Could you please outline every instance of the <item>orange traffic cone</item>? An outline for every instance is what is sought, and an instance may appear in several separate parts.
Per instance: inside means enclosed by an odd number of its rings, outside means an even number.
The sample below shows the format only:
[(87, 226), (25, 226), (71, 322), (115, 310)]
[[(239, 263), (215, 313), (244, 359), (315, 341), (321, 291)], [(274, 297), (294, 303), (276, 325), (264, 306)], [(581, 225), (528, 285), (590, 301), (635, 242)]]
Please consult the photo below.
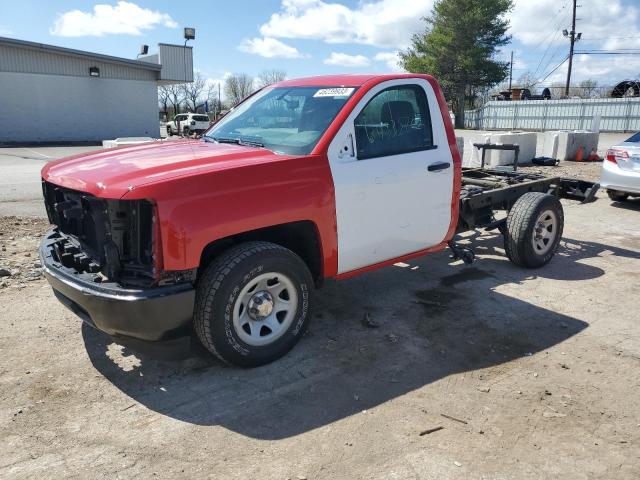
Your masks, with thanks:
[(584, 150), (582, 146), (580, 146), (576, 154), (575, 161), (580, 162), (584, 161), (583, 160)]
[(601, 159), (594, 148), (590, 153), (587, 160), (593, 162), (602, 161), (602, 157)]

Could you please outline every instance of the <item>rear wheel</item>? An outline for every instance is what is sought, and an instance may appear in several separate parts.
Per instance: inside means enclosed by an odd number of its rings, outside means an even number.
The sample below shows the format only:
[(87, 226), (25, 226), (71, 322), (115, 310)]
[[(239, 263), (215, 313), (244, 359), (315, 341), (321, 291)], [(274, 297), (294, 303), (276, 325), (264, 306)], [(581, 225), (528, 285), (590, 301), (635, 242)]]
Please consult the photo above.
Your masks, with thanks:
[(183, 136), (185, 137), (189, 137), (191, 132), (190, 131), (187, 127), (183, 128)]
[(540, 267), (548, 263), (556, 252), (562, 235), (564, 223), (563, 208), (558, 198), (552, 195), (538, 192), (528, 192), (519, 198), (508, 213), (504, 234), (504, 244), (507, 257), (516, 265), (527, 268), (535, 268)]
[(202, 344), (212, 353), (225, 362), (247, 367), (257, 366), (271, 362), (287, 353), (303, 335), (308, 324), (312, 290), (312, 278), (307, 266), (296, 254), (281, 246), (266, 242), (248, 242), (232, 248), (211, 263), (206, 269), (198, 283), (194, 313), (194, 328)]
[(167, 136), (170, 137), (173, 135), (172, 128), (169, 126), (166, 127), (167, 132)]
[(613, 190), (607, 190), (607, 193), (610, 199), (614, 201), (618, 201), (620, 202), (625, 201), (628, 199), (629, 195), (623, 192), (621, 192)]

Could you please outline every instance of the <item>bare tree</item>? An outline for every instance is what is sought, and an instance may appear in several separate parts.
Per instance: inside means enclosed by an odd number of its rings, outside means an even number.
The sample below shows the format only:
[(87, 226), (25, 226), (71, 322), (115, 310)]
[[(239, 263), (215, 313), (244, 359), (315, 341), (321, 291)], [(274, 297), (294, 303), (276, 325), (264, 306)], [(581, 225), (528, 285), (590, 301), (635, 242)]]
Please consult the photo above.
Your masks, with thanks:
[(271, 70), (265, 70), (258, 76), (257, 80), (259, 88), (263, 88), (269, 85), (285, 80), (286, 76), (286, 72), (282, 70), (273, 69)]
[(180, 113), (180, 106), (184, 98), (183, 94), (184, 94), (182, 86), (179, 84), (171, 84), (167, 86), (169, 101), (171, 103), (173, 110), (173, 114)]
[(159, 85), (158, 88), (158, 101), (163, 113), (168, 116), (168, 106), (170, 102), (170, 93), (168, 87), (165, 85)]
[(222, 86), (218, 83), (207, 83), (207, 91), (205, 96), (208, 103), (209, 108), (209, 112), (213, 112), (214, 116), (217, 118), (222, 108), (219, 95), (219, 89)]
[(583, 97), (588, 98), (594, 97), (598, 89), (598, 82), (591, 79), (587, 79), (580, 82), (580, 87), (581, 91)]
[(243, 73), (234, 73), (226, 78), (224, 88), (225, 96), (232, 106), (239, 104), (242, 100), (251, 94), (254, 90), (254, 79), (250, 75)]
[(524, 88), (531, 89), (535, 82), (535, 80), (532, 75), (530, 71), (526, 71), (519, 77), (518, 82), (520, 87)]
[(195, 72), (193, 82), (183, 84), (183, 95), (187, 110), (192, 112), (196, 112), (199, 105), (201, 105), (204, 101), (203, 97), (206, 91), (207, 84), (206, 80), (200, 72)]

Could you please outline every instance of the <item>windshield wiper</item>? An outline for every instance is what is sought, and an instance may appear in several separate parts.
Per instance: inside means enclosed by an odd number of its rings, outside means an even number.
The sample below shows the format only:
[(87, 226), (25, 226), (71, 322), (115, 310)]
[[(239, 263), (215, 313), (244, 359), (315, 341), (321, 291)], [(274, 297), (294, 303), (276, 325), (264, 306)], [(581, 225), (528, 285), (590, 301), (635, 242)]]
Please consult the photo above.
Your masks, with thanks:
[(250, 140), (246, 140), (240, 139), (238, 143), (241, 145), (245, 146), (258, 147), (264, 147), (264, 144), (259, 142)]
[(206, 141), (213, 141), (217, 143), (232, 143), (239, 144), (240, 140), (236, 138), (226, 137), (211, 137), (205, 136), (205, 139), (210, 139)]
[(244, 146), (255, 147), (264, 147), (264, 144), (256, 141), (249, 140), (237, 138), (225, 137), (205, 137), (205, 141), (214, 141), (218, 143), (231, 143), (240, 145)]

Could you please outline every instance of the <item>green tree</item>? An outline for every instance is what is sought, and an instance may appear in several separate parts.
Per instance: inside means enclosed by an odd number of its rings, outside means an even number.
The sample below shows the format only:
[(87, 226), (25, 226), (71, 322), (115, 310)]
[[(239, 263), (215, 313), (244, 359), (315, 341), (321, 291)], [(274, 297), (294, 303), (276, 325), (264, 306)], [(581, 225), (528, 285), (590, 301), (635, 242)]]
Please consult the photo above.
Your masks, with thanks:
[(437, 78), (447, 97), (455, 99), (456, 115), (456, 127), (460, 128), (464, 126), (465, 98), (481, 88), (488, 88), (503, 80), (508, 73), (509, 63), (496, 60), (497, 48), (509, 43), (512, 37), (506, 34), (509, 24), (506, 14), (513, 8), (512, 0), (437, 0), (430, 15), (424, 18), (426, 25), (425, 32), (413, 35), (411, 46), (405, 51), (400, 53), (401, 64), (405, 70), (415, 73), (428, 73)]

